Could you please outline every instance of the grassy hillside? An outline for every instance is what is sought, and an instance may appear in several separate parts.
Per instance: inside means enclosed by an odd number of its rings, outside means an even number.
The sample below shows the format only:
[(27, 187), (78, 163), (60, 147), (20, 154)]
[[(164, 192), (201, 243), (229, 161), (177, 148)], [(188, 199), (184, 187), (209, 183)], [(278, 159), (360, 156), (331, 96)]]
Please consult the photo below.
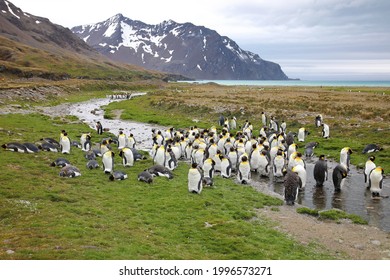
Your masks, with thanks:
[(20, 77), (28, 78), (35, 77), (39, 77), (51, 80), (61, 80), (71, 78), (93, 79), (116, 80), (130, 81), (134, 80), (163, 79), (166, 75), (156, 72), (148, 71), (136, 66), (118, 63), (111, 61), (99, 54), (92, 54), (88, 56), (75, 53), (65, 50), (60, 55), (40, 49), (34, 48), (0, 36), (0, 78), (7, 81), (11, 78)]

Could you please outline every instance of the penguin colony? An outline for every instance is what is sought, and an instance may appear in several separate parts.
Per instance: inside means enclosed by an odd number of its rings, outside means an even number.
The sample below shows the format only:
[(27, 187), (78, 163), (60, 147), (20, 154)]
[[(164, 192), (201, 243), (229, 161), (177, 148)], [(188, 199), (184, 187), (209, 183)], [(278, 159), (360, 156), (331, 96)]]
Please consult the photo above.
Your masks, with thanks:
[[(154, 165), (137, 175), (137, 180), (148, 183), (152, 183), (155, 176), (162, 176), (173, 179), (173, 170), (177, 168), (179, 161), (189, 162), (189, 168), (187, 182), (189, 192), (199, 194), (203, 191), (203, 187), (212, 187), (215, 175), (224, 178), (235, 178), (239, 184), (250, 184), (252, 173), (256, 173), (262, 177), (272, 178), (284, 181), (284, 197), (287, 205), (294, 205), (300, 191), (304, 191), (307, 179), (306, 164), (304, 158), (312, 157), (319, 142), (310, 142), (306, 144), (304, 154), (298, 151), (300, 144), (295, 142), (295, 138), (300, 142), (305, 142), (306, 138), (310, 133), (306, 128), (302, 127), (296, 132), (287, 132), (287, 123), (283, 120), (280, 125), (274, 117), (268, 118), (263, 111), (261, 120), (262, 126), (257, 134), (252, 125), (247, 119), (240, 128), (235, 117), (230, 120), (221, 115), (218, 121), (219, 129), (215, 126), (205, 129), (193, 126), (188, 129), (177, 130), (172, 127), (165, 130), (152, 130), (153, 145), (150, 152)], [(91, 140), (91, 133), (83, 133), (79, 141), (71, 141), (67, 132), (62, 130), (58, 141), (52, 138), (42, 138), (38, 144), (30, 143), (17, 143), (13, 142), (2, 145), (4, 149), (16, 152), (27, 153), (36, 153), (40, 151), (59, 152), (65, 155), (71, 153), (71, 149), (78, 148), (85, 152), (86, 164), (88, 169), (102, 169), (111, 181), (125, 180), (129, 176), (124, 172), (116, 169), (114, 157), (119, 155), (122, 167), (132, 167), (136, 161), (144, 158), (136, 148), (136, 141), (133, 133), (128, 136), (121, 131), (115, 139), (110, 138), (101, 140), (98, 148), (94, 149)], [(381, 192), (383, 184), (383, 168), (375, 165), (375, 156), (370, 156), (365, 164), (364, 175), (364, 183), (366, 188), (370, 190), (373, 199), (381, 198)], [(340, 152), (340, 163), (333, 169), (332, 178), (335, 192), (341, 192), (350, 168), (350, 157), (353, 152), (351, 148), (345, 147)], [(316, 187), (322, 187), (328, 179), (328, 166), (324, 155), (320, 155), (314, 167), (313, 175), (316, 182)], [(61, 168), (58, 176), (67, 177), (74, 177), (81, 176), (81, 171), (64, 158), (59, 158), (50, 164)], [(321, 114), (315, 118), (315, 126), (322, 129), (322, 136), (326, 139), (330, 137), (329, 126), (324, 124)], [(361, 153), (370, 153), (381, 150), (380, 146), (370, 143)], [(102, 134), (102, 126), (98, 123), (96, 127), (98, 136)], [(238, 126), (241, 130), (232, 133)], [(96, 159), (101, 156), (101, 160)]]

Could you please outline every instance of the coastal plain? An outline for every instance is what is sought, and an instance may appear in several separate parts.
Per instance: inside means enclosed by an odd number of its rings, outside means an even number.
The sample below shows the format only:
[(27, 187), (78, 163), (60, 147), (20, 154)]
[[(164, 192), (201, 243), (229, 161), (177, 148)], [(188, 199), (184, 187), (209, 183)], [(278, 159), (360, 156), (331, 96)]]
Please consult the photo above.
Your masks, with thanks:
[[(122, 182), (108, 182), (107, 176), (100, 170), (89, 171), (84, 167), (85, 159), (82, 151), (76, 149), (67, 157), (81, 168), (82, 176), (77, 178), (59, 178), (57, 169), (48, 166), (59, 155), (43, 152), (36, 154), (19, 154), (1, 150), (0, 163), (2, 173), (1, 208), (0, 259), (385, 259), (390, 257), (389, 233), (364, 225), (352, 225), (345, 221), (339, 222), (320, 221), (295, 212), (295, 208), (286, 208), (281, 200), (260, 193), (248, 187), (239, 186), (230, 180), (216, 178), (216, 187), (204, 191), (200, 197), (189, 194), (186, 188), (187, 164), (180, 163), (173, 180), (157, 180), (150, 186), (136, 181), (136, 174), (152, 164), (151, 158), (137, 163), (128, 170), (129, 179)], [(217, 124), (219, 116), (236, 117), (239, 125), (249, 119), (257, 132), (261, 125), (261, 111), (287, 122), (287, 130), (295, 131), (303, 126), (311, 132), (307, 140), (320, 142), (317, 152), (337, 160), (340, 150), (347, 145), (355, 151), (351, 157), (352, 164), (362, 168), (367, 156), (361, 153), (366, 144), (377, 143), (384, 148), (375, 154), (387, 175), (390, 169), (389, 135), (390, 88), (296, 87), (267, 87), (204, 85), (174, 83), (146, 85), (119, 83), (106, 85), (102, 83), (80, 87), (73, 85), (56, 85), (56, 94), (42, 94), (45, 83), (35, 87), (34, 92), (26, 101), (22, 91), (31, 89), (31, 83), (26, 88), (9, 86), (1, 92), (0, 138), (2, 143), (13, 141), (37, 141), (43, 137), (58, 137), (60, 130), (65, 128), (76, 141), (79, 135), (90, 128), (81, 121), (60, 113), (47, 116), (43, 107), (79, 101), (101, 98), (118, 91), (146, 91), (147, 95), (125, 101), (112, 103), (105, 108), (106, 117), (127, 119), (180, 129), (195, 125), (206, 128)], [(310, 218), (313, 229), (318, 224), (327, 223), (328, 234), (318, 228), (320, 235), (324, 233), (323, 240), (299, 234), (299, 223), (308, 223)], [(322, 139), (320, 130), (313, 125), (316, 114), (321, 114), (331, 130), (331, 139)], [(17, 91), (21, 94), (4, 96), (4, 90)], [(340, 229), (338, 237), (330, 235)], [(93, 140), (97, 142), (101, 139), (95, 134)], [(108, 130), (102, 137), (112, 136)], [(295, 214), (305, 218), (295, 219)], [(362, 232), (353, 236), (351, 232)]]

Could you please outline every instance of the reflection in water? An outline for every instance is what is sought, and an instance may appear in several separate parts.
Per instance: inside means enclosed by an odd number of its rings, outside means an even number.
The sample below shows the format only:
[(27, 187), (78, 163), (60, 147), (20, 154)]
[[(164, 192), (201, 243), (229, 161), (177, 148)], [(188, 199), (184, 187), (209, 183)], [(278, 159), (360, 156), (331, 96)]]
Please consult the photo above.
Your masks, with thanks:
[[(390, 199), (372, 200), (369, 192), (364, 185), (364, 177), (362, 172), (352, 166), (344, 186), (340, 193), (335, 193), (331, 177), (332, 172), (337, 163), (332, 161), (328, 160), (328, 180), (324, 182), (324, 186), (320, 187), (315, 187), (315, 181), (313, 175), (314, 164), (318, 158), (314, 157), (306, 159), (307, 180), (305, 190), (301, 191), (298, 196), (298, 203), (309, 208), (325, 210), (335, 208), (358, 215), (369, 221), (369, 224), (390, 232)], [(113, 134), (116, 136), (120, 128), (124, 128), (126, 134), (133, 133), (139, 143), (138, 148), (143, 149), (150, 149), (152, 145), (151, 134), (151, 128), (158, 128), (157, 126), (135, 122), (116, 120), (108, 120), (104, 119), (104, 113), (100, 107), (114, 101), (107, 99), (98, 99), (76, 104), (70, 106), (70, 114), (78, 117), (94, 128), (97, 121), (100, 121), (104, 127), (108, 127)], [(268, 178), (261, 177), (257, 174), (252, 174), (252, 186), (261, 192), (278, 197), (282, 199), (284, 190), (283, 181), (274, 179), (272, 175)], [(384, 181), (382, 195), (390, 195), (390, 187), (389, 189)]]

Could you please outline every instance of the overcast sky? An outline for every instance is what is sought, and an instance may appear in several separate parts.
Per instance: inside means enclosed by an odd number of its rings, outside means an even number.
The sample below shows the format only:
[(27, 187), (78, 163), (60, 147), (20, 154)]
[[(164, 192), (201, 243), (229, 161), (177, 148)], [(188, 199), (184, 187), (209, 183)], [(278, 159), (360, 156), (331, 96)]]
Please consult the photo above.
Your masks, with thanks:
[(45, 0), (9, 0), (25, 12), (48, 18), (54, 23), (70, 28), (79, 25), (101, 22), (118, 13), (134, 20), (139, 20), (149, 24), (156, 24), (170, 19), (179, 23), (190, 22), (196, 25), (201, 25), (217, 31), (220, 35), (227, 36), (236, 42), (241, 48), (258, 54), (264, 59), (279, 63), (286, 74), (291, 78), (300, 78), (304, 80), (390, 80), (390, 22), (389, 18), (390, 0), (224, 0), (144, 0), (140, 1), (126, 0), (69, 0), (65, 1)]

